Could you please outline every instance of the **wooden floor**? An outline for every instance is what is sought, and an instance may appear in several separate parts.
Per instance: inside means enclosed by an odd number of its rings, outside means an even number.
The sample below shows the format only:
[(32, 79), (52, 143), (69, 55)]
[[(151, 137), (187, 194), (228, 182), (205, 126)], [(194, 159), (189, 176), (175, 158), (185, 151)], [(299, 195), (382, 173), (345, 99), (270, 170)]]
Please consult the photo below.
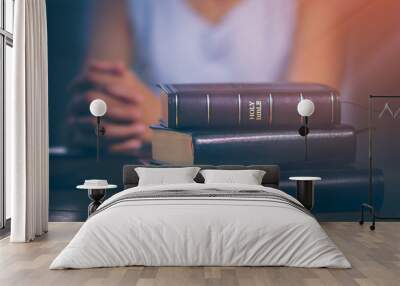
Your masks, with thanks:
[(368, 229), (368, 225), (361, 226), (354, 222), (322, 223), (324, 228), (351, 262), (354, 268), (348, 270), (328, 269), (310, 269), (279, 267), (134, 267), (91, 269), (85, 270), (48, 270), (48, 266), (81, 226), (81, 223), (50, 223), (49, 234), (29, 244), (10, 244), (7, 238), (0, 241), (0, 285), (5, 286), (27, 285), (31, 286), (40, 285), (66, 285), (70, 286), (79, 285), (138, 285), (142, 286), (159, 285), (175, 286), (184, 285), (254, 285), (258, 286), (265, 285), (366, 285), (380, 285), (385, 286), (400, 285), (400, 222), (394, 222), (378, 223), (376, 232), (372, 232)]

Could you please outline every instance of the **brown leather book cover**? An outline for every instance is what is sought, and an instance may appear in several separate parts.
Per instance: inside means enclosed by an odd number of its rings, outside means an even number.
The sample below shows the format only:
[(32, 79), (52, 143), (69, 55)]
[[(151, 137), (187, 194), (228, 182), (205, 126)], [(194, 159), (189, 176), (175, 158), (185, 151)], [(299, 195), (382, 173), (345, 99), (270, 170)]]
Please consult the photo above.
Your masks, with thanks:
[(297, 112), (297, 104), (302, 99), (311, 99), (315, 105), (315, 111), (310, 120), (310, 127), (327, 127), (340, 123), (340, 99), (338, 91), (326, 85), (311, 83), (264, 83), (244, 84), (222, 83), (220, 84), (162, 84), (158, 86), (161, 88), (162, 124), (168, 128), (181, 129), (255, 129), (262, 130), (286, 127), (297, 127), (302, 123), (302, 119)]
[[(215, 130), (204, 131), (192, 130), (179, 130), (167, 128), (157, 125), (151, 126), (153, 131), (152, 150), (152, 158), (156, 161), (172, 164), (267, 164), (275, 163), (284, 164), (299, 162), (303, 164), (305, 160), (305, 144), (304, 137), (300, 136), (296, 129), (289, 129), (258, 131), (251, 131), (245, 130), (241, 131)], [(308, 162), (324, 162), (324, 164), (333, 163), (341, 165), (354, 162), (356, 143), (356, 138), (354, 128), (344, 125), (339, 125), (329, 129), (311, 129), (308, 138)]]

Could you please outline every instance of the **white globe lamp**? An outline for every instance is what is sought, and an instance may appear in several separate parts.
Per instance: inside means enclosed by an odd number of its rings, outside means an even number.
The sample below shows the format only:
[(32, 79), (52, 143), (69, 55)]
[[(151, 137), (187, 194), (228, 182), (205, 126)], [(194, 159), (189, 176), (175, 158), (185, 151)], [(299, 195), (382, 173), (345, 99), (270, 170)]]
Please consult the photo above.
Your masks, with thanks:
[(300, 116), (304, 117), (308, 117), (312, 115), (314, 113), (315, 109), (314, 103), (310, 100), (308, 99), (304, 99), (300, 101), (297, 106), (297, 110)]
[(92, 115), (96, 117), (100, 117), (104, 116), (107, 111), (107, 107), (106, 102), (100, 99), (95, 99), (90, 103), (90, 107), (89, 108)]
[(297, 107), (297, 111), (300, 116), (304, 118), (304, 125), (300, 127), (298, 131), (300, 135), (304, 137), (305, 141), (305, 159), (307, 162), (308, 158), (308, 152), (307, 135), (309, 134), (308, 119), (311, 115), (312, 116), (315, 110), (315, 106), (313, 102), (311, 100), (307, 99), (303, 99), (298, 103)]
[(104, 126), (101, 126), (101, 117), (102, 117), (106, 114), (107, 110), (107, 105), (104, 100), (98, 99), (94, 99), (90, 104), (89, 109), (91, 114), (96, 117), (96, 131), (95, 129), (96, 135), (96, 152), (96, 157), (98, 162), (100, 159), (100, 136), (102, 136), (105, 134), (105, 130)]

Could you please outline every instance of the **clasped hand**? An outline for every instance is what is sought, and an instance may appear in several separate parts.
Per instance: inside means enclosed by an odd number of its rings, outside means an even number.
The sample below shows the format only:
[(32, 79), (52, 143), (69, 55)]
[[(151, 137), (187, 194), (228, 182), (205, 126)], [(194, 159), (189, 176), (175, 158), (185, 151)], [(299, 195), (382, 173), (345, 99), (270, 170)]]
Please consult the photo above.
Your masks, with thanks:
[(144, 86), (137, 76), (123, 64), (103, 61), (92, 61), (82, 75), (77, 78), (73, 83), (71, 87), (73, 97), (68, 109), (68, 118), (67, 120), (71, 134), (69, 141), (73, 146), (84, 147), (90, 147), (93, 143), (94, 133), (94, 127), (96, 123), (96, 119), (89, 113), (89, 106), (90, 102), (95, 99), (101, 99), (105, 101), (107, 105), (107, 113), (102, 119), (102, 124), (106, 130), (104, 147), (111, 153), (116, 153), (135, 154), (140, 148), (145, 140), (148, 129), (143, 116), (143, 104), (145, 97), (143, 94)]

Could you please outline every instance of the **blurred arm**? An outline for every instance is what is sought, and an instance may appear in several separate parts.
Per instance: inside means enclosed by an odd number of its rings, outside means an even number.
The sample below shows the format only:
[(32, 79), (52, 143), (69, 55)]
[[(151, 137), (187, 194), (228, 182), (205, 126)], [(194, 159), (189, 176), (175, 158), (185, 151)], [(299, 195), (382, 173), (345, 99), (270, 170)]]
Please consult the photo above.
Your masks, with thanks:
[(340, 88), (343, 75), (344, 59), (344, 48), (346, 29), (345, 21), (346, 21), (347, 12), (351, 7), (342, 1), (328, 1), (308, 0), (299, 2), (298, 19), (297, 31), (295, 33), (295, 39), (291, 63), (288, 75), (288, 80), (293, 81), (303, 81), (324, 83), (337, 88)]
[(90, 16), (89, 39), (86, 59), (106, 60), (116, 62), (121, 62), (130, 67), (133, 62), (133, 39), (130, 27), (129, 17), (126, 11), (127, 4), (125, 0), (90, 0)]
[[(134, 61), (134, 50), (133, 33), (128, 13), (128, 5), (126, 0), (91, 0), (91, 13), (88, 48), (86, 58), (86, 64), (91, 61), (96, 60), (108, 61), (115, 63), (122, 63), (127, 67), (131, 67)], [(160, 106), (158, 97), (154, 95), (151, 89), (133, 73), (132, 80), (135, 90), (134, 92), (138, 94), (144, 99), (139, 106), (142, 116), (142, 120), (145, 125), (155, 124), (158, 120), (160, 115)], [(150, 134), (149, 129), (146, 133), (145, 138), (149, 140)]]

